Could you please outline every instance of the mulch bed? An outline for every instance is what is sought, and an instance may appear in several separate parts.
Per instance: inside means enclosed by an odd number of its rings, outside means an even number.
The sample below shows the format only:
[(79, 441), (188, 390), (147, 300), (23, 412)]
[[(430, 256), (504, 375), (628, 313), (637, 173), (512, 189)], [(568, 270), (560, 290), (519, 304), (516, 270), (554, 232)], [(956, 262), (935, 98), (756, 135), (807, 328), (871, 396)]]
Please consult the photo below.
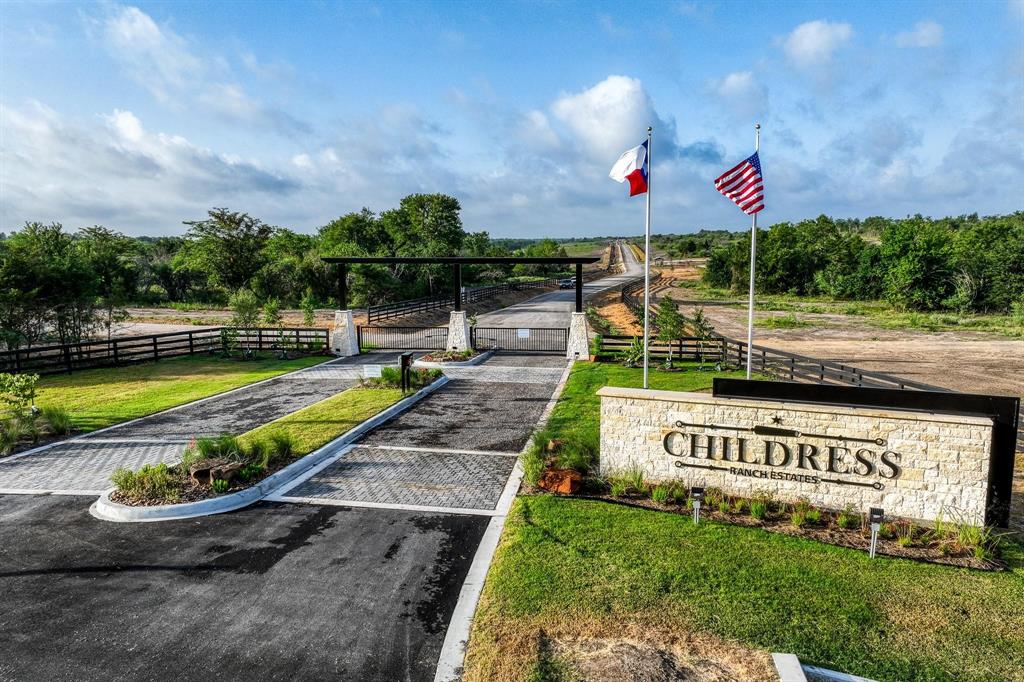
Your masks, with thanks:
[(172, 502), (162, 499), (153, 499), (137, 498), (120, 491), (113, 492), (110, 497), (111, 501), (128, 506), (142, 507), (189, 503), (219, 497), (224, 495), (241, 491), (256, 485), (266, 478), (294, 462), (305, 454), (272, 465), (262, 472), (245, 481), (233, 478), (230, 486), (225, 492), (215, 492), (211, 486), (196, 483), (188, 477), (178, 490), (179, 498)]
[[(747, 514), (724, 513), (702, 506), (700, 519), (763, 530), (817, 541), (833, 545), (868, 552), (870, 544), (870, 535), (858, 529), (845, 529), (830, 525), (810, 525), (799, 527), (793, 526), (786, 514), (770, 513), (761, 521)], [(894, 540), (887, 539), (879, 535), (876, 550), (877, 555), (943, 565), (989, 571), (1002, 571), (1007, 569), (1006, 563), (998, 559), (992, 560), (978, 559), (971, 555), (952, 555), (944, 554), (934, 547), (923, 545), (904, 547)], [(648, 498), (639, 496), (617, 497), (607, 494), (579, 494), (572, 497), (606, 502), (661, 512), (687, 516), (692, 516), (692, 510), (689, 506), (659, 504)], [(530, 495), (548, 495), (552, 493), (536, 489), (522, 493)], [(561, 497), (571, 496), (555, 494)]]
[(0, 454), (0, 459), (23, 452), (69, 439), (82, 433), (80, 430), (74, 430), (64, 435), (41, 435), (37, 442), (19, 441), (10, 452), (4, 454)]

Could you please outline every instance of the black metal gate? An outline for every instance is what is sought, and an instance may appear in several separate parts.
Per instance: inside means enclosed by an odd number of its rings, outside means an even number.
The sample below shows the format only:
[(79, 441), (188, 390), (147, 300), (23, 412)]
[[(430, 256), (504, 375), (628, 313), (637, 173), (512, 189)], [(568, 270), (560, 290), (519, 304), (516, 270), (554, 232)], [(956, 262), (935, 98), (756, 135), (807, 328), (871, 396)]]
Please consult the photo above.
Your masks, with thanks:
[(358, 326), (357, 331), (360, 350), (365, 351), (378, 349), (387, 350), (443, 350), (447, 348), (448, 327), (388, 327)]
[(471, 332), (473, 348), (479, 350), (499, 349), (521, 351), (533, 351), (566, 352), (568, 339), (568, 328), (503, 328), (473, 327)]

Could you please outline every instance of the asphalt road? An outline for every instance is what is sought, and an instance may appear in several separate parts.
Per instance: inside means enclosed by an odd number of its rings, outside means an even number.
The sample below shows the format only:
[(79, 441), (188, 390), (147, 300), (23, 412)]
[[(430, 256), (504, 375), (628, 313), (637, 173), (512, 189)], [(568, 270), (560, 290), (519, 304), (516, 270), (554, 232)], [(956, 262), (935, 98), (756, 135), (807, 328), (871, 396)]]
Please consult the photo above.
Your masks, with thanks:
[[(477, 327), (548, 328), (567, 328), (575, 305), (575, 289), (567, 289), (540, 295), (521, 303), (492, 312), (479, 315), (477, 319)], [(622, 244), (621, 249), (626, 267), (625, 273), (584, 284), (584, 299), (588, 298), (607, 288), (616, 286), (643, 274), (643, 266), (636, 259), (632, 251)]]
[(447, 625), (488, 518), (482, 517), (312, 505), (260, 503), (241, 512), (184, 521), (126, 524), (97, 521), (87, 512), (88, 499), (64, 496), (0, 496), (3, 537), (0, 553), (0, 680), (432, 680)]

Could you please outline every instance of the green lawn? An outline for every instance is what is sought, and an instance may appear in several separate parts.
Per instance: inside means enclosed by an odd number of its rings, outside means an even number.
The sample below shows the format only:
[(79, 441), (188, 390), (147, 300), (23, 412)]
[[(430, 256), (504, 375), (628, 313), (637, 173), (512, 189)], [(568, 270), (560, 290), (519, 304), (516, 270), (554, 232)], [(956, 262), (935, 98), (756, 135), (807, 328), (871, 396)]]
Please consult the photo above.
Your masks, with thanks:
[[(580, 362), (575, 364), (561, 396), (552, 413), (548, 426), (555, 438), (566, 438), (569, 433), (589, 432), (591, 439), (596, 438), (599, 429), (600, 399), (596, 394), (597, 390), (605, 385), (638, 388), (642, 386), (642, 368), (629, 368), (617, 363), (592, 363)], [(649, 387), (656, 390), (695, 391), (705, 391), (710, 389), (715, 376), (738, 377), (745, 376), (743, 371), (718, 373), (711, 371), (697, 371), (697, 363), (676, 363), (685, 368), (684, 372), (661, 372), (652, 368), (649, 373)]]
[(403, 395), (401, 389), (365, 388), (352, 388), (274, 421), (256, 428), (240, 436), (239, 441), (244, 446), (249, 446), (253, 441), (266, 440), (274, 433), (284, 432), (290, 434), (294, 442), (293, 455), (298, 456), (307, 454), (332, 441), (357, 425), (402, 399)]
[(330, 359), (323, 356), (312, 356), (286, 360), (268, 358), (246, 361), (205, 356), (189, 356), (181, 358), (122, 367), (86, 370), (67, 375), (43, 377), (39, 383), (37, 404), (61, 407), (69, 411), (76, 429), (90, 431), (146, 415), (288, 372), (320, 363)]
[(588, 627), (625, 629), (637, 625), (711, 635), (769, 651), (792, 652), (811, 663), (880, 680), (1024, 680), (1024, 551), (1016, 544), (1004, 551), (1012, 570), (1001, 573), (987, 573), (888, 558), (868, 559), (865, 553), (760, 530), (709, 522), (694, 526), (688, 517), (594, 501), (543, 496), (519, 498), (512, 509), (476, 615), (467, 664), (466, 680), (525, 679), (537, 660), (536, 633), (554, 637)]
[(567, 255), (571, 257), (599, 255), (602, 250), (607, 247), (609, 242), (606, 240), (589, 240), (587, 241), (567, 242), (560, 244), (565, 250)]
[[(560, 669), (543, 643), (553, 638), (616, 638), (625, 633), (651, 633), (649, 645), (662, 646), (666, 639), (695, 637), (735, 643), (755, 652), (793, 652), (807, 662), (880, 680), (1024, 680), (1024, 547), (1009, 543), (1002, 552), (1011, 570), (994, 574), (890, 558), (868, 559), (866, 553), (752, 528), (709, 522), (694, 526), (688, 517), (601, 501), (548, 496), (527, 496), (518, 498), (510, 515), (475, 618), (467, 659), (466, 681), (557, 679), (539, 672)], [(642, 371), (608, 363), (577, 363), (548, 424), (554, 438), (593, 437), (599, 428), (599, 387), (606, 385), (638, 387)], [(672, 373), (650, 372), (650, 386), (655, 389), (694, 391), (709, 389), (716, 372), (698, 372)]]

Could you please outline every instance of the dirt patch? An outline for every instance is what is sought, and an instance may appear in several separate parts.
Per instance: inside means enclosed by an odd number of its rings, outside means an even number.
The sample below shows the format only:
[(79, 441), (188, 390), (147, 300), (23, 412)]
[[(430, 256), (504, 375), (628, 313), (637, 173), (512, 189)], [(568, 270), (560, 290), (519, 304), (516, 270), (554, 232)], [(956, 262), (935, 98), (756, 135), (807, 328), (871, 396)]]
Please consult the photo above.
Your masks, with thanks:
[(617, 334), (626, 335), (642, 335), (642, 324), (638, 323), (635, 316), (621, 301), (619, 290), (600, 292), (589, 300), (589, 304), (593, 306), (599, 315), (608, 321), (612, 326)]
[(527, 679), (531, 670), (549, 675), (543, 678), (608, 682), (673, 682), (680, 680), (707, 682), (764, 682), (778, 679), (769, 653), (708, 634), (692, 632), (685, 623), (653, 613), (601, 618), (574, 613), (563, 617), (537, 617), (526, 619), (504, 619), (496, 624), (491, 614), (484, 615), (482, 620), (491, 622), (476, 624), (463, 678), (468, 682), (509, 682)]
[[(563, 660), (572, 672), (589, 682), (671, 682), (682, 681), (721, 682), (744, 680), (766, 680), (777, 679), (771, 667), (754, 652), (734, 644), (727, 644), (704, 637), (676, 635), (658, 643), (623, 637), (595, 638), (566, 637), (555, 641), (552, 648), (555, 656)], [(755, 665), (751, 665), (750, 655), (754, 654)]]

